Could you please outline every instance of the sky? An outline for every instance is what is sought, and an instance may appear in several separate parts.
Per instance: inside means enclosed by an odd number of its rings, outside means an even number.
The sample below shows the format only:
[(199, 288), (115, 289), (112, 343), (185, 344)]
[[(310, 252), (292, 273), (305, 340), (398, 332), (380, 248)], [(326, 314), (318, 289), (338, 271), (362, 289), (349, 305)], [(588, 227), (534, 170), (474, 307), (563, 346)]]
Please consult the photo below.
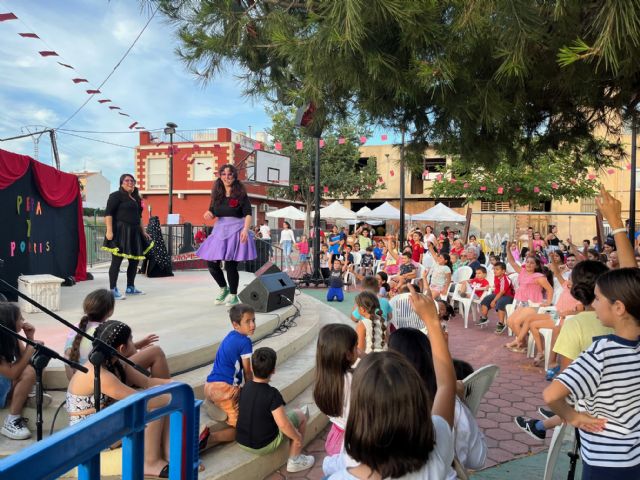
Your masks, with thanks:
[[(177, 124), (180, 130), (227, 127), (237, 131), (263, 131), (271, 124), (261, 101), (249, 99), (242, 95), (242, 84), (230, 70), (204, 85), (188, 70), (175, 53), (178, 43), (173, 26), (157, 14), (126, 58), (97, 95), (62, 128), (98, 132), (122, 132), (102, 134), (58, 131), (57, 139), (62, 171), (73, 171), (86, 169), (101, 171), (116, 187), (119, 174), (133, 171), (134, 148), (138, 143), (138, 133), (128, 133), (128, 126), (134, 121), (149, 129), (162, 128), (169, 121)], [(20, 19), (0, 22), (0, 139), (26, 133), (26, 126), (58, 127), (88, 98), (85, 90), (98, 87), (111, 71), (142, 29), (153, 11), (141, 9), (138, 0), (0, 0), (0, 13), (13, 12)], [(0, 143), (2, 149), (34, 156), (34, 140), (29, 138)], [(42, 136), (38, 144), (40, 162), (53, 164), (49, 136)], [(121, 116), (96, 101), (100, 98), (108, 98), (132, 117)], [(61, 57), (42, 57), (37, 53), (42, 50), (55, 50)], [(76, 137), (69, 133), (122, 145), (116, 146)], [(41, 39), (21, 38), (18, 33), (36, 33)], [(73, 84), (71, 78), (87, 78), (90, 83)], [(58, 65), (57, 61), (73, 65), (74, 71)]]

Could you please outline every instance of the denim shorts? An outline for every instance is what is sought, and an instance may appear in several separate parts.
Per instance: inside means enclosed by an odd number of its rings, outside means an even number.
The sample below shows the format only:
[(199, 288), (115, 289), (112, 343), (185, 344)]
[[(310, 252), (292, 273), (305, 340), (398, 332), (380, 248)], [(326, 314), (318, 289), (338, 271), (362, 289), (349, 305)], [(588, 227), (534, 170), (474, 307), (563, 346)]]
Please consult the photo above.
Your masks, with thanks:
[(300, 262), (304, 262), (307, 261), (307, 254), (301, 253), (299, 256), (299, 260)]
[(12, 380), (0, 375), (0, 408), (5, 408), (8, 396), (12, 389), (13, 385)]

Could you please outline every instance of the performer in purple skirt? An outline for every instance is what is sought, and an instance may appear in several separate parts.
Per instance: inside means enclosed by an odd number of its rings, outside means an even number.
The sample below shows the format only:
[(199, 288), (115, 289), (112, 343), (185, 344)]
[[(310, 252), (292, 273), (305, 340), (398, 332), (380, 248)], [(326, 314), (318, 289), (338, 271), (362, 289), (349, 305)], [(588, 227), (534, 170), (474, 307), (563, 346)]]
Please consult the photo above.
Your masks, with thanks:
[[(199, 248), (196, 254), (201, 258), (207, 260), (208, 268), (213, 278), (222, 290), (215, 300), (215, 304), (219, 305), (225, 303), (230, 306), (240, 303), (237, 296), (239, 280), (238, 262), (256, 259), (256, 251), (254, 235), (250, 230), (251, 220), (251, 205), (244, 185), (238, 179), (237, 170), (232, 164), (226, 164), (219, 169), (219, 177), (214, 183), (211, 195), (211, 203), (208, 211), (204, 215), (205, 220), (214, 220), (214, 227), (212, 232)], [(223, 260), (227, 274), (225, 279), (221, 264)]]

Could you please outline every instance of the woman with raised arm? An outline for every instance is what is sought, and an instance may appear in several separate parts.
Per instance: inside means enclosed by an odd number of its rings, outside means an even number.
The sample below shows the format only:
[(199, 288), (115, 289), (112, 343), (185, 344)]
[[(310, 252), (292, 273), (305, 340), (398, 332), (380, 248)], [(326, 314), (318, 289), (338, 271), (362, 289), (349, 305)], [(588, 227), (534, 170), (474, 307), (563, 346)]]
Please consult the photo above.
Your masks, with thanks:
[[(210, 208), (204, 213), (204, 220), (214, 220), (214, 230), (196, 252), (198, 256), (207, 261), (208, 268), (210, 273), (220, 288), (220, 292), (213, 303), (220, 305), (226, 302), (229, 307), (240, 303), (237, 296), (239, 283), (238, 262), (252, 260), (257, 257), (254, 236), (250, 229), (252, 219), (251, 212), (251, 205), (245, 187), (238, 178), (237, 169), (232, 164), (227, 164), (220, 167), (218, 178), (212, 188)], [(222, 267), (222, 261), (227, 273), (226, 280)]]

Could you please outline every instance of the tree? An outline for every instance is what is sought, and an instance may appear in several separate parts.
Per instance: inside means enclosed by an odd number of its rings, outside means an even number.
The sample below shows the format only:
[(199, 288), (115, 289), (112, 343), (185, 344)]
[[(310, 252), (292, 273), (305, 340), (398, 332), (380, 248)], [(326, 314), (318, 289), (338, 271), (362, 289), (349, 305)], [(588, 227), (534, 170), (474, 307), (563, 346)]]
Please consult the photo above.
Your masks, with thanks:
[[(362, 198), (369, 198), (383, 185), (379, 183), (375, 158), (370, 158), (365, 162), (360, 163), (359, 142), (360, 137), (369, 135), (368, 130), (357, 122), (341, 121), (337, 120), (326, 126), (323, 137), (324, 145), (321, 149), (320, 156), (321, 182), (320, 198), (341, 199), (356, 195)], [(295, 109), (275, 109), (270, 112), (272, 117), (272, 127), (268, 132), (276, 142), (281, 144), (281, 154), (291, 157), (290, 187), (270, 187), (269, 197), (301, 201), (305, 204), (307, 215), (305, 226), (305, 232), (309, 225), (311, 211), (314, 204), (314, 193), (311, 189), (314, 185), (315, 139), (301, 136), (301, 131), (295, 127)], [(303, 143), (303, 150), (298, 150), (295, 144), (300, 139)], [(344, 139), (344, 143), (340, 143), (340, 139)]]
[(373, 123), (387, 123), (411, 129), (413, 142), (433, 144), (441, 153), (458, 156), (463, 163), (494, 168), (498, 161), (518, 163), (523, 156), (530, 161), (564, 145), (585, 147), (588, 151), (598, 147), (607, 155), (621, 155), (621, 149), (615, 144), (601, 145), (593, 128), (604, 124), (614, 136), (621, 129), (621, 118), (634, 111), (640, 98), (640, 6), (637, 1), (604, 0), (600, 2), (508, 0), (325, 0), (161, 0), (162, 11), (178, 25), (182, 59), (204, 79), (212, 78), (226, 65), (235, 65), (243, 71), (247, 93), (287, 104), (303, 99), (313, 101), (331, 115), (358, 111)]
[(462, 161), (455, 159), (438, 174), (432, 188), (432, 192), (435, 197), (445, 197), (466, 198), (467, 203), (474, 201), (509, 202), (511, 207), (528, 205), (535, 206), (546, 200), (559, 200), (576, 201), (581, 198), (592, 198), (598, 193), (599, 185), (595, 174), (588, 174), (589, 170), (603, 169), (614, 165), (612, 160), (596, 151), (584, 154), (584, 147), (573, 148), (566, 146), (555, 150), (550, 150), (544, 155), (539, 156), (532, 162), (528, 162), (521, 158), (519, 162), (501, 162), (493, 169), (482, 168), (472, 170)]

